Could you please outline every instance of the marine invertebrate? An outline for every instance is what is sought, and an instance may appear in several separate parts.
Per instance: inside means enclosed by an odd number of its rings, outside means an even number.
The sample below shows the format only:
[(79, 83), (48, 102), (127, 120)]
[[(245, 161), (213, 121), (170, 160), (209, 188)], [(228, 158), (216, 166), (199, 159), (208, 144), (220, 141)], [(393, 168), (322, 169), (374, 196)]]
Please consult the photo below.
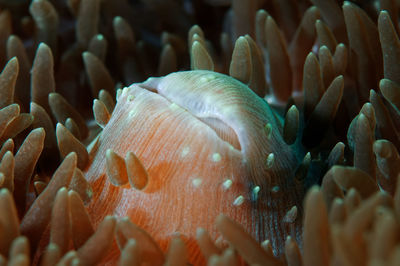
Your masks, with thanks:
[[(101, 220), (110, 209), (120, 216), (129, 216), (134, 223), (148, 231), (165, 250), (168, 245), (168, 240), (174, 232), (181, 233), (190, 247), (194, 243), (196, 228), (203, 227), (213, 235), (213, 239), (217, 238), (213, 225), (218, 214), (223, 213), (246, 227), (248, 232), (261, 242), (269, 238), (275, 250), (284, 249), (280, 240), (289, 235), (300, 238), (300, 220), (284, 223), (283, 218), (291, 208), (301, 209), (303, 189), (301, 182), (296, 180), (293, 169), (299, 164), (294, 151), (285, 142), (279, 131), (281, 125), (266, 102), (257, 96), (244, 84), (230, 77), (210, 71), (198, 71), (176, 72), (160, 78), (152, 78), (147, 81), (124, 88), (118, 97), (118, 101), (111, 117), (89, 154), (93, 159), (86, 175), (94, 190), (98, 191), (92, 200), (89, 210), (95, 220)], [(192, 247), (189, 253), (191, 258), (196, 258), (199, 251)], [(106, 174), (112, 182), (103, 181)], [(266, 126), (272, 128), (268, 133)]]
[[(399, 119), (398, 110), (398, 10), (395, 1), (295, 1), (174, 1), (106, 1), (92, 0), (70, 1), (0, 1), (0, 64), (5, 67), (0, 77), (1, 106), (0, 115), (0, 185), (5, 189), (0, 192), (1, 225), (0, 260), (12, 264), (41, 264), (46, 265), (80, 263), (86, 265), (102, 263), (121, 254), (119, 264), (126, 265), (145, 262), (160, 264), (164, 262), (177, 265), (203, 258), (211, 265), (230, 265), (244, 261), (250, 264), (326, 265), (330, 264), (363, 265), (375, 263), (398, 265), (398, 220), (399, 190), (395, 185), (398, 178)], [(220, 202), (228, 214), (246, 206), (246, 193), (258, 192), (258, 202), (253, 199), (252, 204), (270, 202), (268, 192), (276, 192), (263, 176), (271, 177), (271, 183), (283, 176), (268, 168), (268, 162), (292, 166), (282, 169), (289, 179), (278, 187), (287, 194), (276, 195), (293, 198), (277, 209), (282, 223), (289, 226), (281, 228), (288, 236), (283, 246), (284, 236), (257, 229), (269, 226), (264, 220), (255, 218), (250, 222), (261, 225), (254, 230), (225, 216), (203, 221), (207, 230), (199, 229), (195, 241), (187, 241), (184, 236), (173, 235), (168, 246), (161, 236), (178, 228), (188, 228), (187, 235), (192, 239), (197, 225), (168, 223), (172, 230), (152, 231), (168, 224), (133, 219), (146, 215), (131, 217), (135, 222), (149, 231), (151, 235), (127, 219), (118, 217), (103, 217), (108, 214), (122, 214), (125, 210), (116, 206), (124, 192), (140, 195), (150, 192), (157, 169), (165, 169), (152, 163), (161, 156), (161, 147), (177, 147), (180, 142), (167, 141), (155, 147), (142, 143), (132, 148), (135, 152), (122, 159), (126, 152), (120, 143), (110, 151), (113, 127), (123, 129), (125, 125), (115, 127), (118, 118), (125, 117), (123, 106), (143, 106), (152, 101), (160, 103), (155, 110), (162, 113), (153, 120), (163, 125), (162, 114), (171, 114), (171, 123), (184, 127), (177, 117), (187, 117), (188, 123), (208, 130), (192, 132), (193, 136), (209, 136), (202, 149), (216, 143), (235, 161), (244, 158), (246, 163), (231, 166), (249, 180), (236, 198)], [(244, 91), (243, 98), (227, 97), (208, 104), (210, 87), (198, 92), (195, 101), (185, 101), (182, 93), (191, 91), (190, 77), (203, 77), (206, 85), (220, 80)], [(200, 116), (195, 102), (221, 111), (230, 98), (239, 100), (231, 110), (260, 108), (255, 115), (231, 117), (223, 112), (218, 119)], [(137, 114), (126, 120), (137, 127), (143, 117), (151, 117), (151, 111)], [(207, 184), (206, 178), (185, 180), (191, 189)], [(322, 186), (310, 190), (304, 204), (304, 221), (300, 197), (314, 183)], [(136, 133), (151, 141), (160, 133), (154, 130), (149, 136), (140, 126)], [(118, 95), (121, 101), (114, 105), (115, 89), (127, 86), (137, 83)], [(260, 145), (251, 144), (261, 133), (272, 138), (271, 146), (258, 137)], [(178, 165), (180, 159), (178, 151), (165, 154)], [(102, 194), (112, 193), (107, 203), (99, 192), (106, 184)], [(149, 77), (158, 75), (166, 77), (141, 83)], [(221, 152), (213, 157), (222, 163), (225, 157)], [(242, 134), (239, 124), (252, 129)], [(89, 105), (97, 97), (93, 105), (95, 124)], [(263, 98), (274, 108), (272, 113), (266, 103), (255, 95)], [(88, 145), (101, 132), (96, 145)], [(190, 68), (193, 72), (168, 73)], [(197, 244), (202, 252), (197, 253), (193, 244)], [(111, 180), (102, 177), (107, 170)], [(229, 142), (234, 149), (224, 149)], [(165, 175), (174, 180), (179, 175)], [(226, 73), (229, 77), (209, 71)], [(220, 210), (212, 208), (213, 216)], [(85, 173), (93, 183), (87, 183)], [(119, 244), (113, 246), (114, 236)], [(172, 81), (180, 86), (169, 86)]]

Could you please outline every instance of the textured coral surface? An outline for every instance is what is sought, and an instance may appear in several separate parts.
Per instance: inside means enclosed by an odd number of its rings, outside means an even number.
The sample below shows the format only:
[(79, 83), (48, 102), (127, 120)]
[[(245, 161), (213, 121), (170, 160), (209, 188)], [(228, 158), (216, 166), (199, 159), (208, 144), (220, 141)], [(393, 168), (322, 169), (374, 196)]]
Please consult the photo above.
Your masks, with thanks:
[(0, 265), (348, 265), (400, 265), (400, 259), (400, 83), (399, 0), (346, 1), (338, 0), (51, 0), (0, 0), (0, 111)]

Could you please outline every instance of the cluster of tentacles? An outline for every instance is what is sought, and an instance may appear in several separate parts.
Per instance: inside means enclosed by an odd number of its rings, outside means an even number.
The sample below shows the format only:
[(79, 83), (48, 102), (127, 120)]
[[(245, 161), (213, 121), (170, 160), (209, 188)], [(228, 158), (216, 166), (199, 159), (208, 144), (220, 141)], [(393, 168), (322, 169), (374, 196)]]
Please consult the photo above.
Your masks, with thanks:
[[(398, 265), (400, 261), (400, 95), (400, 49), (398, 17), (398, 4), (395, 0), (359, 1), (313, 0), (309, 1), (281, 0), (272, 1), (212, 0), (144, 0), (138, 1), (116, 0), (62, 0), (2, 1), (0, 6), (0, 103), (0, 265), (95, 265), (99, 264), (140, 265), (185, 265), (189, 263), (219, 265)], [(143, 166), (138, 154), (126, 152), (118, 142), (114, 148), (109, 140), (124, 136), (115, 125), (126, 103), (156, 91), (162, 95), (162, 81), (148, 78), (154, 76), (175, 77), (179, 83), (182, 74), (167, 74), (188, 69), (206, 85), (218, 78), (231, 86), (249, 89), (244, 94), (258, 102), (268, 102), (272, 109), (267, 116), (272, 122), (260, 120), (262, 133), (272, 144), (272, 151), (256, 156), (249, 172), (281, 166), (291, 166), (282, 172), (271, 170), (268, 183), (251, 180), (252, 202), (244, 196), (233, 196), (228, 206), (244, 208), (250, 203), (256, 211), (261, 207), (254, 202), (258, 196), (281, 210), (273, 219), (265, 218), (265, 228), (275, 228), (273, 233), (253, 230), (228, 215), (218, 215), (213, 223), (192, 232), (196, 241), (189, 243), (184, 234), (170, 234), (170, 240), (164, 243), (126, 217), (120, 217), (122, 207), (113, 213), (112, 198), (103, 198), (104, 190), (118, 198), (122, 190), (142, 191), (152, 173)], [(230, 128), (213, 120), (207, 120), (208, 125), (235, 147), (245, 148), (241, 139), (232, 138)], [(224, 191), (231, 188), (233, 180), (227, 179), (220, 186)], [(189, 182), (196, 190), (205, 180), (193, 179)], [(99, 165), (105, 176), (92, 175), (94, 167)], [(167, 106), (165, 110), (191, 107), (187, 104)], [(214, 152), (212, 159), (220, 162), (221, 155)], [(129, 116), (151, 115), (150, 111), (144, 115), (130, 112)], [(258, 113), (257, 105), (249, 114)], [(100, 198), (109, 205), (98, 204)], [(101, 215), (93, 212), (103, 208)]]

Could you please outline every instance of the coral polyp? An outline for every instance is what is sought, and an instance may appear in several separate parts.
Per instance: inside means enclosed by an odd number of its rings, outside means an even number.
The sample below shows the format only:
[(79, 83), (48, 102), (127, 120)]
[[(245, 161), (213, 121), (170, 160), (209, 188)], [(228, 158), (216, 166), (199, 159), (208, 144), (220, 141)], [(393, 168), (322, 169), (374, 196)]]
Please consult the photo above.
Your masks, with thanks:
[[(116, 106), (109, 121), (104, 127), (89, 155), (94, 158), (85, 175), (96, 192), (89, 207), (89, 212), (95, 220), (102, 220), (111, 209), (119, 216), (128, 216), (134, 223), (148, 231), (165, 251), (173, 234), (178, 232), (188, 241), (190, 246), (195, 245), (195, 228), (203, 228), (212, 234), (215, 241), (219, 236), (214, 225), (216, 217), (222, 213), (244, 226), (247, 232), (260, 241), (269, 239), (274, 249), (282, 251), (284, 238), (291, 234), (299, 239), (301, 234), (300, 219), (285, 223), (284, 216), (293, 208), (301, 209), (303, 188), (301, 181), (295, 179), (295, 170), (299, 163), (292, 146), (285, 143), (280, 132), (282, 125), (266, 102), (260, 98), (244, 84), (228, 76), (210, 71), (198, 71), (176, 72), (160, 78), (151, 78), (143, 83), (135, 84), (123, 89), (118, 97)], [(191, 258), (199, 258), (198, 250), (192, 248), (189, 253)], [(135, 186), (136, 179), (144, 179), (147, 184), (143, 187)], [(138, 162), (130, 163), (129, 152)], [(143, 172), (137, 172), (137, 167), (144, 168)], [(126, 158), (122, 162), (113, 157)], [(111, 181), (103, 181), (107, 174)], [(264, 128), (271, 127), (270, 132)]]
[(0, 1), (0, 114), (0, 265), (217, 265), (400, 265), (400, 197), (400, 81), (399, 0), (344, 1), (340, 0), (161, 0), (32, 0)]

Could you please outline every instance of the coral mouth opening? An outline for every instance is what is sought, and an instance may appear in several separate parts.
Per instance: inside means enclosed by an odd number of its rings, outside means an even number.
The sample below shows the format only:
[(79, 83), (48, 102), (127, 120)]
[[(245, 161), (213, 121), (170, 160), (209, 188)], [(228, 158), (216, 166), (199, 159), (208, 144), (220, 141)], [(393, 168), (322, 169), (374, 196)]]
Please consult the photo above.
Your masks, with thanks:
[(196, 117), (200, 120), (214, 130), (219, 137), (223, 140), (227, 142), (231, 145), (236, 149), (240, 151), (241, 151), (241, 146), (238, 137), (236, 133), (231, 127), (221, 120), (217, 118), (209, 117)]
[[(221, 140), (230, 144), (235, 150), (241, 151), (241, 145), (237, 134), (234, 129), (222, 120), (218, 118), (214, 117), (202, 117), (198, 116), (186, 108), (176, 103), (174, 103), (189, 113), (195, 118), (199, 120), (213, 130)], [(157, 89), (152, 87), (147, 84), (141, 83), (139, 87), (147, 90), (156, 94), (157, 94), (165, 99), (169, 102), (173, 103), (172, 101), (163, 95), (158, 92)]]

